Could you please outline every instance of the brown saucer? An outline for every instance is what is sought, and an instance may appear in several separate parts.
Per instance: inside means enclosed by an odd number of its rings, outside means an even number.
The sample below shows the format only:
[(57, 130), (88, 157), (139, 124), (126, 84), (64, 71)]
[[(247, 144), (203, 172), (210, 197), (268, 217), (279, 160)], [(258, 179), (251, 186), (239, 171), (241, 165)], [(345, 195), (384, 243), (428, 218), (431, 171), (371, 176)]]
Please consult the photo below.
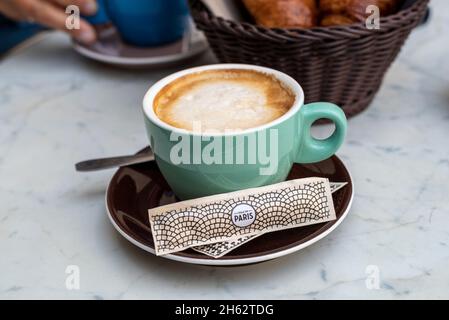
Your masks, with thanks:
[[(329, 159), (318, 163), (303, 165), (295, 164), (288, 178), (289, 180), (310, 177), (326, 177), (332, 182), (348, 182), (348, 185), (333, 194), (333, 198), (337, 220), (325, 223), (265, 234), (241, 246), (222, 258), (216, 259), (207, 256), (190, 249), (162, 257), (188, 263), (207, 265), (237, 265), (250, 264), (274, 259), (300, 250), (323, 238), (337, 227), (349, 212), (353, 196), (353, 184), (349, 173), (343, 163), (336, 155)], [(121, 168), (116, 172), (110, 182), (106, 195), (106, 207), (111, 221), (116, 229), (127, 239), (139, 247), (154, 254), (154, 246), (148, 216), (148, 209), (177, 201), (159, 170), (155, 162), (150, 162)]]

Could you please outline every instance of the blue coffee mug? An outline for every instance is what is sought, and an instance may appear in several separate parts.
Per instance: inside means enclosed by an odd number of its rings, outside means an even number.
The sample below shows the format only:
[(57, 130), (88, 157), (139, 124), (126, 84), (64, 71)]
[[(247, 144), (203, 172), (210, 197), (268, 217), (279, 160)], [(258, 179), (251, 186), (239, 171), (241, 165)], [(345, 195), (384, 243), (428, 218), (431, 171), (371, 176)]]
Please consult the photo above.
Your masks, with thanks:
[(130, 44), (143, 47), (160, 45), (176, 41), (182, 37), (188, 25), (189, 13), (187, 1), (185, 0), (97, 0), (98, 8), (96, 15), (84, 18), (92, 24), (100, 24), (112, 22), (117, 29), (124, 41)]

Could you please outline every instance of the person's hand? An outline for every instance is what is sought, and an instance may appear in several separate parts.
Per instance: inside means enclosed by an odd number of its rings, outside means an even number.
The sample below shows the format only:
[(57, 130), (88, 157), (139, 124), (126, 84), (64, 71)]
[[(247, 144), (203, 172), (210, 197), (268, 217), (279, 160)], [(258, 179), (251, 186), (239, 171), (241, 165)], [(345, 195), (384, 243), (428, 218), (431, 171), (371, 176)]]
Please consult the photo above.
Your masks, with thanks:
[(66, 20), (68, 16), (65, 11), (67, 6), (71, 5), (75, 5), (79, 7), (82, 14), (87, 15), (95, 14), (97, 7), (96, 0), (0, 0), (0, 13), (11, 19), (18, 21), (24, 21), (33, 22), (68, 33), (77, 40), (87, 44), (94, 42), (96, 39), (96, 35), (92, 26), (86, 21), (81, 19), (79, 29), (69, 30), (66, 26)]

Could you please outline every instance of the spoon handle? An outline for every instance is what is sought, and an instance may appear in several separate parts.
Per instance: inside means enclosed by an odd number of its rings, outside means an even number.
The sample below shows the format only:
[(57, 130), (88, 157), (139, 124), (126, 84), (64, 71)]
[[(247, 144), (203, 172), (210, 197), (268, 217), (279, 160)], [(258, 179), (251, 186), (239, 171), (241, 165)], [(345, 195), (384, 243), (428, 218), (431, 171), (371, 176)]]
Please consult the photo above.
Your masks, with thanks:
[(80, 172), (85, 172), (101, 170), (130, 165), (142, 163), (152, 161), (154, 160), (154, 155), (152, 151), (151, 151), (140, 154), (125, 156), (114, 157), (108, 158), (94, 159), (80, 162), (75, 165), (76, 170)]

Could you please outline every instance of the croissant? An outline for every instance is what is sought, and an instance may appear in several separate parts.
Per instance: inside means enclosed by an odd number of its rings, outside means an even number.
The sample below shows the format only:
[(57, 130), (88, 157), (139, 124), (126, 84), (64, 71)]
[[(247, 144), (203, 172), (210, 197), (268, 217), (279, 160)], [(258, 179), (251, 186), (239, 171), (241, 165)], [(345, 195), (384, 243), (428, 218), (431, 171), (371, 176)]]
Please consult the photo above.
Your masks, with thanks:
[(318, 10), (316, 0), (279, 0), (275, 1), (271, 0), (243, 0), (245, 6), (254, 18), (257, 24), (271, 28), (309, 28), (317, 25), (318, 15)]
[(382, 17), (393, 13), (397, 10), (400, 0), (320, 0), (320, 4), (319, 8), (323, 15), (320, 25), (322, 26), (345, 25), (357, 22), (362, 22), (366, 20), (371, 13), (366, 11), (369, 5), (374, 5), (378, 7)]
[(345, 13), (346, 10), (351, 0), (320, 0), (319, 3), (319, 8), (323, 14), (340, 14)]
[(352, 18), (342, 14), (330, 14), (325, 16), (324, 16), (321, 21), (320, 25), (325, 27), (328, 26), (348, 25), (356, 22), (356, 20)]
[(366, 12), (368, 6), (373, 5), (377, 6), (380, 10), (380, 16), (386, 16), (396, 12), (400, 3), (400, 0), (350, 0), (347, 7), (346, 14), (351, 17), (359, 21), (365, 21), (367, 17), (371, 14)]

